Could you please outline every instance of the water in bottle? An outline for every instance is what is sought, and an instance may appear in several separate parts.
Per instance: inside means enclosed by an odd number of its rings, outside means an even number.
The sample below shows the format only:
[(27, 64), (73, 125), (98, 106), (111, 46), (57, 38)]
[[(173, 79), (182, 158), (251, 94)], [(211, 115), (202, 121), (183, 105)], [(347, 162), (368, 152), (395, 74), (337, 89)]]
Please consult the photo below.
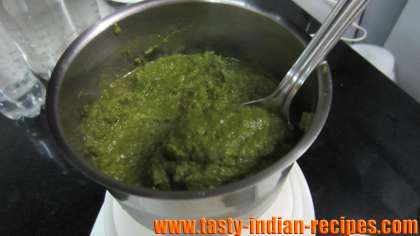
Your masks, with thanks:
[(0, 0), (0, 19), (7, 30), (19, 47), (28, 63), (33, 71), (44, 79), (49, 79), (52, 71), (59, 58), (69, 44), (78, 34), (77, 29), (72, 20), (65, 1), (61, 0)]
[(45, 87), (31, 72), (24, 60), (17, 46), (7, 34), (2, 26), (0, 25), (0, 52), (0, 113), (11, 119), (18, 119), (24, 117), (34, 117), (38, 115), (45, 100)]
[(113, 13), (113, 12), (117, 10), (117, 6), (116, 5), (112, 5), (109, 1), (105, 0), (96, 0), (99, 9), (100, 17), (102, 18), (106, 17)]
[(82, 32), (101, 18), (101, 14), (98, 1), (96, 0), (65, 0), (63, 3), (68, 10), (71, 19), (78, 32)]

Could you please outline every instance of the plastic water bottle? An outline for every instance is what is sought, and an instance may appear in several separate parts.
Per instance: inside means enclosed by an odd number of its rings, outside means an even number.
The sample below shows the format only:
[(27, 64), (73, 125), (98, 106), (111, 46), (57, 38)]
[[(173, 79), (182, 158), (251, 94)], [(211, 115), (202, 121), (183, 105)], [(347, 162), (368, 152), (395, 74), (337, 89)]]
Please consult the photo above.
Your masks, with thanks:
[(18, 45), (30, 67), (36, 74), (45, 79), (49, 79), (52, 71), (59, 58), (70, 43), (78, 34), (77, 29), (72, 21), (71, 16), (64, 0), (0, 0), (0, 19), (7, 31)]
[(101, 14), (98, 1), (96, 0), (65, 0), (63, 3), (67, 9), (70, 15), (71, 20), (76, 28), (77, 32), (79, 33), (83, 31), (93, 24), (101, 18)]
[(18, 119), (24, 117), (34, 117), (39, 114), (42, 106), (44, 104), (46, 91), (44, 86), (31, 72), (14, 41), (7, 35), (3, 27), (0, 24), (0, 108), (0, 113), (11, 119)]
[(100, 15), (101, 19), (102, 18), (106, 17), (111, 14), (118, 9), (116, 5), (112, 5), (109, 1), (103, 0), (96, 0), (99, 9)]

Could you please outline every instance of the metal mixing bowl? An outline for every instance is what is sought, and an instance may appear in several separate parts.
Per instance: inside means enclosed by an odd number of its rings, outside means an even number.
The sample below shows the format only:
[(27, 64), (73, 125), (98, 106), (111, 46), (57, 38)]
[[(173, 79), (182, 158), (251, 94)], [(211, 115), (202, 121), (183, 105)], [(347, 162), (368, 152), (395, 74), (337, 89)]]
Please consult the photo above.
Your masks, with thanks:
[[(152, 56), (156, 56), (182, 51), (197, 51), (212, 50), (218, 53), (259, 64), (279, 78), (281, 78), (301, 52), (305, 42), (303, 34), (282, 18), (271, 15), (239, 1), (213, 0), (155, 0), (141, 3), (118, 12), (102, 20), (86, 31), (75, 40), (61, 58), (55, 68), (48, 88), (47, 107), (50, 126), (58, 146), (64, 151), (67, 160), (88, 177), (106, 187), (128, 212), (141, 223), (149, 227), (153, 218), (222, 217), (239, 217), (249, 215), (257, 216), (267, 208), (275, 197), (286, 178), (292, 165), (312, 144), (320, 132), (327, 118), (331, 102), (332, 90), (330, 74), (326, 63), (322, 64), (304, 86), (294, 101), (292, 114), (296, 122), (302, 112), (309, 111), (315, 114), (309, 129), (289, 152), (270, 167), (239, 181), (206, 191), (159, 191), (143, 188), (136, 188), (122, 184), (103, 174), (87, 162), (81, 151), (82, 137), (78, 131), (81, 120), (81, 111), (85, 105), (97, 98), (100, 90), (99, 82), (103, 74), (107, 74), (127, 72), (135, 66), (127, 58), (126, 48), (135, 54), (141, 53), (167, 35), (174, 35)], [(120, 34), (114, 33), (117, 21), (122, 30)]]

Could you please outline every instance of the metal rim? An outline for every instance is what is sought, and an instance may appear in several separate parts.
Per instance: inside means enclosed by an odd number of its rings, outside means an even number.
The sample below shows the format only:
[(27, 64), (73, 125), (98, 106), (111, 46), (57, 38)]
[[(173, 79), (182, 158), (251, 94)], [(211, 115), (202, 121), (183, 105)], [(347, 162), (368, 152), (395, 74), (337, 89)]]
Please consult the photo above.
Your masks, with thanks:
[(48, 120), (51, 132), (59, 148), (64, 152), (66, 160), (80, 171), (87, 177), (113, 191), (126, 193), (144, 197), (160, 199), (194, 199), (215, 196), (229, 192), (235, 192), (253, 185), (265, 178), (276, 172), (281, 171), (295, 162), (299, 157), (303, 155), (316, 139), (325, 123), (330, 109), (332, 97), (332, 85), (330, 72), (326, 63), (318, 69), (318, 100), (312, 126), (289, 152), (271, 166), (241, 180), (209, 190), (201, 191), (161, 191), (140, 187), (131, 187), (117, 181), (92, 167), (81, 157), (77, 153), (66, 140), (64, 134), (63, 130), (59, 122), (58, 101), (61, 86), (67, 70), (78, 53), (90, 42), (98, 35), (117, 22), (127, 17), (140, 12), (162, 6), (186, 3), (214, 3), (227, 5), (241, 8), (270, 19), (281, 26), (287, 28), (304, 46), (307, 41), (307, 36), (303, 33), (295, 28), (292, 23), (280, 17), (269, 14), (253, 6), (239, 2), (224, 0), (151, 0), (136, 4), (113, 14), (100, 21), (81, 34), (67, 49), (58, 62), (52, 74), (48, 89), (46, 104)]

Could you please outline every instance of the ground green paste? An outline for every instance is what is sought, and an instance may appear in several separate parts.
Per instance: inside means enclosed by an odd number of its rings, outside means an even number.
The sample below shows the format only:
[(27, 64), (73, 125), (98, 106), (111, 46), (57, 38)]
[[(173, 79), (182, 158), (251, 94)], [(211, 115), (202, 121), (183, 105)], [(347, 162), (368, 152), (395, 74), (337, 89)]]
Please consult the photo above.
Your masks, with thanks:
[(208, 189), (237, 180), (258, 170), (266, 163), (273, 161), (273, 152), (277, 158), (286, 152), (289, 146), (285, 140), (287, 135), (287, 128), (279, 116), (257, 107), (240, 105), (245, 101), (265, 96), (275, 89), (276, 84), (268, 75), (245, 65), (234, 59), (222, 57), (211, 52), (187, 55), (179, 54), (162, 57), (141, 66), (122, 78), (114, 80), (105, 86), (99, 99), (86, 108), (86, 114), (80, 127), (84, 137), (84, 147), (93, 164), (108, 175), (129, 185), (148, 187), (163, 190), (199, 190)]

